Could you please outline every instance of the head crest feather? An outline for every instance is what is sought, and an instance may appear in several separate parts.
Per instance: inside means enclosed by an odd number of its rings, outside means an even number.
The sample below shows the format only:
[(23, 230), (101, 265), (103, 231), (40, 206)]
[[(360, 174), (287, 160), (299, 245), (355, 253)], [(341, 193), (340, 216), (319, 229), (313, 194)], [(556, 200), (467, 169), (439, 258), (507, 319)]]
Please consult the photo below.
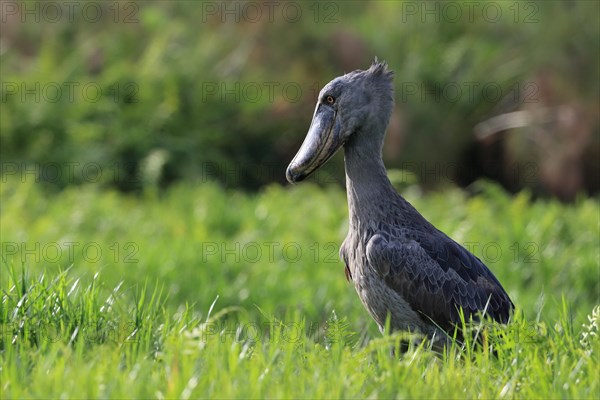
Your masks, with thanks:
[(388, 64), (384, 61), (379, 61), (377, 57), (375, 57), (368, 71), (371, 75), (376, 76), (381, 76), (381, 75), (385, 76), (391, 80), (393, 77), (393, 71), (388, 69)]

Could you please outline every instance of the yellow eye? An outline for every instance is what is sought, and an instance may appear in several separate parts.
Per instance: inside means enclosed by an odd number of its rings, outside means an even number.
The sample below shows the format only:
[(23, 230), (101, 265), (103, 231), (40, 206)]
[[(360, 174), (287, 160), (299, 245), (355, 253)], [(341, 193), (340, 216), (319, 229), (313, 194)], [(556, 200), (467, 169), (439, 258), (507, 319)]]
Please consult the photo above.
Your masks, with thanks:
[(335, 98), (333, 96), (329, 95), (326, 98), (326, 102), (331, 105), (333, 105), (335, 102)]

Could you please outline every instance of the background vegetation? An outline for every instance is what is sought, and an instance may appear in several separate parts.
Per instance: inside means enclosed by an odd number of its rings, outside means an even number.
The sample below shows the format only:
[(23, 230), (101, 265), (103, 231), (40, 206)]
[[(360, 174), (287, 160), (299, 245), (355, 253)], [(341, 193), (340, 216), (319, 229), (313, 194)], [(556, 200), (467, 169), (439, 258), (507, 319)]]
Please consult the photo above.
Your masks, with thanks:
[[(118, 170), (118, 174), (105, 173), (99, 180), (126, 190), (137, 189), (145, 184), (167, 184), (178, 179), (217, 179), (231, 187), (255, 188), (274, 181), (284, 183), (283, 172), (306, 133), (319, 89), (333, 77), (355, 69), (368, 67), (375, 56), (387, 61), (396, 74), (396, 110), (387, 136), (386, 159), (388, 166), (413, 171), (420, 182), (432, 187), (449, 181), (464, 185), (483, 175), (497, 180), (513, 191), (525, 186), (572, 200), (578, 191), (600, 189), (598, 102), (599, 82), (598, 29), (598, 2), (588, 1), (457, 3), (433, 2), (281, 2), (277, 7), (258, 2), (214, 2), (166, 1), (80, 4), (56, 18), (52, 9), (35, 2), (17, 3), (16, 11), (5, 6), (3, 30), (1, 157), (24, 168), (61, 168), (61, 174), (41, 170), (42, 180), (61, 186), (90, 179), (84, 168), (92, 163), (107, 171)], [(475, 141), (474, 127), (485, 120), (514, 110), (532, 113), (524, 127), (506, 128), (482, 141)], [(322, 182), (344, 181), (339, 156), (320, 178)]]
[[(600, 219), (597, 197), (600, 142), (598, 131), (598, 2), (482, 2), (470, 12), (468, 2), (279, 2), (270, 12), (267, 2), (160, 2), (75, 2), (71, 13), (62, 2), (1, 2), (0, 47), (1, 86), (0, 131), (1, 178), (0, 185), (0, 382), (2, 398), (60, 397), (155, 398), (330, 398), (599, 397)], [(387, 61), (396, 73), (396, 106), (388, 132), (385, 156), (392, 180), (425, 217), (481, 258), (494, 272), (518, 307), (510, 325), (482, 330), (498, 355), (465, 346), (440, 357), (423, 347), (413, 347), (404, 356), (390, 356), (402, 335), (381, 335), (345, 279), (337, 253), (348, 227), (340, 154), (308, 183), (293, 188), (282, 185), (285, 169), (308, 128), (318, 90), (337, 74), (368, 66), (375, 55)]]

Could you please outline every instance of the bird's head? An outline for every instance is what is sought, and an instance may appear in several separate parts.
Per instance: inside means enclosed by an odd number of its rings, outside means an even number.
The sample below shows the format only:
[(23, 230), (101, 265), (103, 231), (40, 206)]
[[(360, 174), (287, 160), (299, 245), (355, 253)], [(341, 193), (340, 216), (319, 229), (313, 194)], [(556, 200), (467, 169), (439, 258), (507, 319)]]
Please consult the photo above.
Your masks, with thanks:
[(384, 62), (378, 62), (376, 58), (368, 70), (357, 70), (337, 78), (328, 83), (320, 92), (310, 127), (302, 146), (287, 168), (286, 177), (290, 183), (295, 183), (303, 180), (320, 167), (336, 153), (350, 138), (361, 135), (381, 135), (372, 141), (381, 145), (383, 137), (393, 106), (393, 86), (392, 82), (393, 72), (389, 70)]

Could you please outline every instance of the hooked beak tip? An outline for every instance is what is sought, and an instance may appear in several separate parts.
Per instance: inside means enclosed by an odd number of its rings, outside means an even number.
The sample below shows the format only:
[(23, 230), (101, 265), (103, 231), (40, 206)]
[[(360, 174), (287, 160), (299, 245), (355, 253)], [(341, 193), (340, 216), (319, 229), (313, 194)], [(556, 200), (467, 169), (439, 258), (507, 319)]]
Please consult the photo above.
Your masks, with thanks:
[(287, 168), (286, 173), (286, 178), (289, 183), (294, 184), (295, 184), (299, 182), (303, 179), (303, 177), (302, 173), (298, 173), (294, 171), (293, 165), (291, 165)]

